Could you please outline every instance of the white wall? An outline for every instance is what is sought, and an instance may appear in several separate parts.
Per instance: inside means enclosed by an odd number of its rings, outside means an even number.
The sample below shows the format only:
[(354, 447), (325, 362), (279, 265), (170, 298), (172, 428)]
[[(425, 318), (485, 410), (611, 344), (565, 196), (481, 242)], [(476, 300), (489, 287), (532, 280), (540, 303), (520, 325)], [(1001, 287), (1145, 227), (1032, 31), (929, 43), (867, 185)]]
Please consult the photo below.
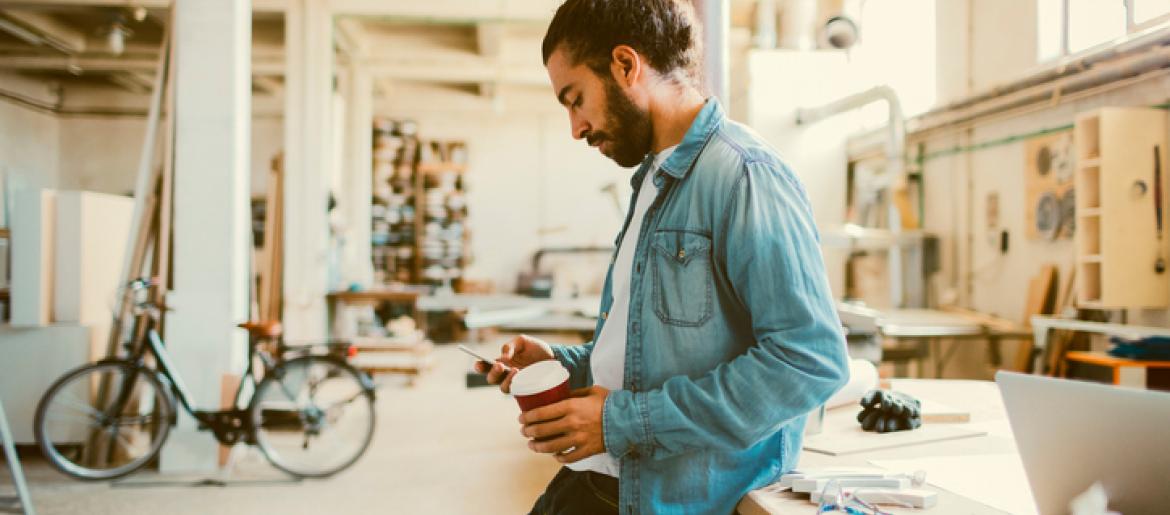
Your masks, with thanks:
[[(24, 185), (29, 187), (54, 188), (58, 186), (58, 139), (59, 127), (57, 119), (50, 113), (34, 109), (7, 99), (0, 99), (0, 172), (10, 175), (14, 186)], [(43, 102), (53, 102), (52, 96), (44, 83), (8, 74), (0, 74), (0, 90)]]
[[(147, 118), (140, 116), (89, 116), (69, 115), (60, 117), (60, 185), (62, 189), (74, 189), (123, 195), (133, 193)], [(271, 159), (282, 147), (283, 121), (280, 117), (263, 115), (254, 117), (252, 123), (251, 188), (253, 196), (264, 195)]]
[[(817, 225), (822, 230), (838, 228), (845, 222), (846, 200), (846, 137), (858, 127), (858, 113), (846, 113), (809, 125), (796, 125), (796, 109), (803, 107), (815, 107), (865, 88), (849, 67), (845, 53), (836, 51), (802, 52), (786, 50), (758, 50), (749, 53), (746, 75), (748, 95), (740, 104), (746, 106), (747, 123), (777, 149), (802, 182), (808, 195)], [(822, 251), (833, 296), (841, 299), (844, 295), (845, 268), (848, 255), (847, 249), (823, 247)], [(792, 76), (817, 76), (817, 81), (793, 81)]]
[[(973, 309), (1021, 320), (1024, 307), (1027, 281), (1046, 263), (1058, 264), (1062, 283), (1070, 270), (1075, 251), (1071, 240), (1029, 241), (1025, 235), (1025, 141), (1021, 141), (933, 160), (926, 163), (926, 228), (943, 236), (944, 250), (944, 287), (954, 287), (960, 298)], [(1007, 0), (939, 2), (938, 34), (948, 34), (951, 42), (940, 47), (940, 97), (952, 100), (1019, 78), (1038, 66), (1036, 55), (1036, 2)], [(1103, 106), (1148, 106), (1170, 100), (1170, 78), (1163, 76), (1087, 97), (1038, 108), (1025, 114), (980, 122), (970, 129), (933, 134), (925, 140), (928, 152), (959, 145), (990, 141), (1071, 123), (1077, 113)], [(1000, 223), (1010, 234), (1010, 250), (1001, 257), (984, 222), (987, 194), (998, 193)], [(1131, 313), (1131, 321), (1164, 324), (1169, 317), (1164, 309)], [(954, 42), (971, 41), (972, 48)]]

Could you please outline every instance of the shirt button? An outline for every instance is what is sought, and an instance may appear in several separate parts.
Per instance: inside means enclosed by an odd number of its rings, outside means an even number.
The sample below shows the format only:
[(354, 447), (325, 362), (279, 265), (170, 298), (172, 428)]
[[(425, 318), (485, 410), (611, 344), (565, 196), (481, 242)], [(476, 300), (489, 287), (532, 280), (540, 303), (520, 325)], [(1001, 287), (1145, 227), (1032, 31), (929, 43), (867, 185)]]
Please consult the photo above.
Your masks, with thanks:
[(608, 312), (602, 312), (601, 314), (601, 318), (604, 320), (607, 319)]

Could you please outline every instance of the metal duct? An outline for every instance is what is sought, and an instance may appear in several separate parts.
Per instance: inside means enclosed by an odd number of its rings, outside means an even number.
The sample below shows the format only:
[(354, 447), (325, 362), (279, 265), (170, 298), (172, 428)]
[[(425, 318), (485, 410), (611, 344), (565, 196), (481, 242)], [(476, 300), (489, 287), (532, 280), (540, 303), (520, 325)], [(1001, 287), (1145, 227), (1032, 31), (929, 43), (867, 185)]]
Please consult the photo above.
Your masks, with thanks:
[(905, 140), (905, 121), (899, 98), (894, 90), (885, 84), (840, 99), (818, 107), (797, 109), (796, 116), (796, 124), (810, 124), (841, 113), (862, 107), (875, 102), (886, 101), (888, 109), (888, 118), (886, 130), (888, 134), (886, 152), (888, 169), (893, 172), (893, 177), (900, 177), (904, 168)]
[(1084, 91), (1160, 69), (1170, 68), (1170, 26), (1163, 26), (1152, 32), (1144, 32), (1111, 48), (1091, 53), (1077, 59), (1067, 60), (1044, 68), (1018, 81), (1004, 85), (930, 111), (916, 118), (915, 133), (923, 132), (964, 123), (1021, 107)]
[(796, 50), (812, 50), (816, 48), (818, 0), (786, 0), (781, 17), (782, 25), (779, 43), (780, 48)]

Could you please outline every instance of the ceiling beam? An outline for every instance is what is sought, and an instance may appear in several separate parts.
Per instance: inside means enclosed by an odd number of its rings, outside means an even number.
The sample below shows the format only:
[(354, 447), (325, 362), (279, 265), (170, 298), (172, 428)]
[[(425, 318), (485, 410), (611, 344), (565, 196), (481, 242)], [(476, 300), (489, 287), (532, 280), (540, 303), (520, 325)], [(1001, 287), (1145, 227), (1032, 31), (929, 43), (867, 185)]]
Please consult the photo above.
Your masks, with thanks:
[(335, 25), (336, 29), (336, 39), (338, 47), (348, 56), (355, 59), (363, 59), (369, 55), (369, 36), (360, 20), (350, 17), (338, 19)]
[(114, 83), (133, 93), (141, 94), (149, 92), (153, 89), (154, 85), (153, 75), (145, 72), (123, 72), (109, 75), (109, 80)]
[[(333, 14), (390, 18), (407, 18), (465, 22), (484, 21), (547, 22), (563, 0), (497, 0), (493, 1), (473, 0), (328, 0), (327, 3)], [(5, 6), (30, 7), (62, 6), (97, 7), (124, 7), (131, 5), (154, 9), (169, 9), (172, 0), (5, 0)], [(252, 0), (253, 12), (286, 12), (290, 0)]]
[[(158, 63), (156, 58), (150, 57), (121, 58), (101, 57), (36, 56), (5, 56), (0, 62), (0, 70), (46, 71), (78, 69), (82, 72), (155, 72)], [(254, 59), (252, 65), (252, 74), (267, 75), (280, 75), (284, 73), (283, 59)]]
[(0, 14), (40, 37), (47, 44), (63, 52), (70, 54), (82, 53), (86, 50), (86, 38), (85, 34), (55, 19), (49, 15), (38, 12), (13, 9), (3, 9)]
[(523, 22), (547, 22), (563, 0), (499, 0), (490, 2), (479, 0), (435, 0), (413, 1), (361, 0), (331, 0), (330, 4), (334, 14), (389, 18), (409, 18), (448, 22), (502, 21)]
[(493, 98), (497, 95), (498, 91), (498, 84), (494, 82), (482, 82), (478, 84), (478, 91), (480, 96), (487, 98)]
[(476, 34), (477, 48), (480, 55), (489, 58), (497, 58), (500, 54), (505, 30), (502, 23), (494, 22), (484, 22), (476, 24)]
[(548, 85), (548, 78), (544, 68), (536, 65), (503, 64), (483, 58), (449, 59), (435, 59), (425, 60), (402, 58), (371, 58), (362, 62), (374, 76), (403, 80), (443, 83), (477, 84), (486, 82), (542, 86)]
[(267, 95), (277, 96), (283, 93), (284, 87), (282, 82), (270, 76), (258, 75), (252, 75), (252, 84), (253, 88)]
[[(118, 8), (131, 6), (152, 9), (169, 9), (173, 0), (6, 0), (4, 4), (16, 7), (44, 7), (49, 6), (58, 7), (62, 6), (79, 7), (111, 7)], [(287, 8), (288, 0), (252, 0), (252, 7), (254, 12), (284, 12)]]

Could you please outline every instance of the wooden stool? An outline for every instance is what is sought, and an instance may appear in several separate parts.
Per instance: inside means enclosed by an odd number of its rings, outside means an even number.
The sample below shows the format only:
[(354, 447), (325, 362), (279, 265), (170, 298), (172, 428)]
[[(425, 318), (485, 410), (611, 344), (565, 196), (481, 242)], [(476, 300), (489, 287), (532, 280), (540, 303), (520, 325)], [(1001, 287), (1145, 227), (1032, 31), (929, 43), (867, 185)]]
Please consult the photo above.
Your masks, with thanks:
[(1070, 377), (1074, 377), (1073, 372), (1086, 369), (1086, 365), (1090, 367), (1104, 367), (1111, 370), (1111, 384), (1143, 389), (1170, 390), (1170, 361), (1152, 361), (1136, 360), (1114, 357), (1102, 352), (1071, 351), (1067, 353), (1065, 358)]

